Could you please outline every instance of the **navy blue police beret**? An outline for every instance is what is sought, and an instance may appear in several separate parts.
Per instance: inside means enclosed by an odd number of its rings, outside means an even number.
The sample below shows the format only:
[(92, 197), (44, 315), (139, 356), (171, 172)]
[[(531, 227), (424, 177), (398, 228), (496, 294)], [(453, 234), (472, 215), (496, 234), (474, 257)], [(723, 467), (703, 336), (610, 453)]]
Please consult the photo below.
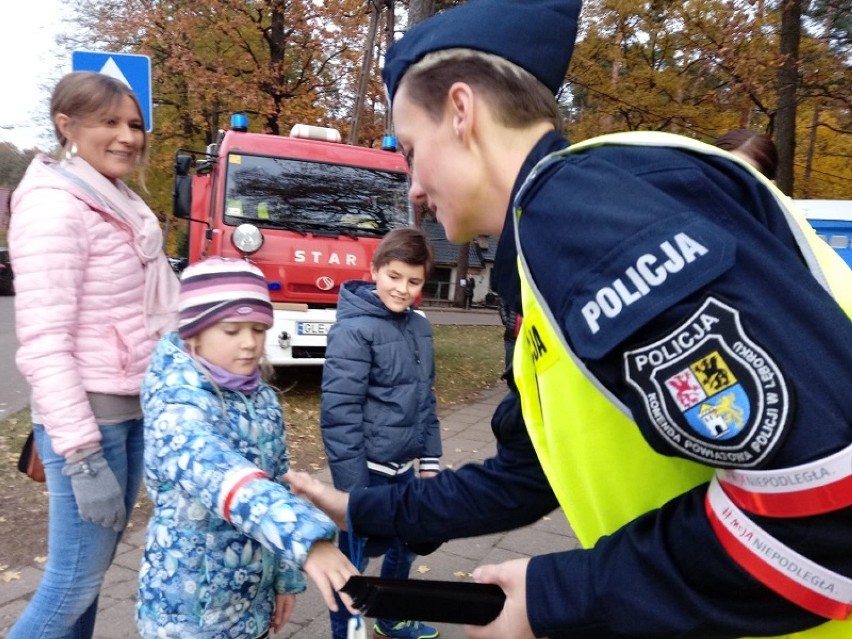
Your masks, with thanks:
[(391, 46), (387, 52), (382, 75), (389, 97), (393, 100), (401, 80), (408, 68), (428, 53), (451, 48), (468, 48), (501, 56), (528, 71), (556, 94), (564, 80), (575, 42), (581, 0), (469, 0), (463, 4), (427, 19), (406, 32), (402, 38)]

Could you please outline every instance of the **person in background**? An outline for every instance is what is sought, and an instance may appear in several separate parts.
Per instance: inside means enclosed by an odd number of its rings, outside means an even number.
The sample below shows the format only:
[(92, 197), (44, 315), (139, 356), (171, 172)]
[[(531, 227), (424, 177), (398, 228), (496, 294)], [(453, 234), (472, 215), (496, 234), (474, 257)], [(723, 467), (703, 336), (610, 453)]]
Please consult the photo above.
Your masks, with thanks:
[(143, 429), (139, 397), (141, 380), (158, 338), (176, 324), (178, 282), (162, 250), (163, 239), (157, 217), (123, 181), (142, 167), (148, 141), (139, 104), (128, 86), (104, 74), (77, 71), (62, 77), (53, 92), (49, 111), (64, 157), (59, 161), (38, 154), (13, 194), (9, 239), (16, 291), (17, 366), (32, 387), (33, 427), (37, 449), (45, 469), (49, 498), (48, 558), (39, 587), (9, 635), (10, 639), (92, 638), (101, 585), (138, 495), (142, 475)]
[(505, 356), (505, 367), (507, 370), (511, 367), (515, 344), (522, 321), (520, 314), (515, 310), (511, 304), (504, 302), (501, 298), (498, 308), (498, 312), (504, 329), (503, 336)]
[(136, 624), (143, 639), (264, 639), (287, 624), (295, 604), (295, 594), (305, 590), (303, 569), (314, 581), (330, 607), (336, 608), (334, 595), (357, 570), (332, 543), (336, 530), (332, 522), (311, 504), (292, 495), (279, 481), (290, 463), (280, 402), (274, 390), (261, 379), (261, 366), (266, 333), (273, 323), (273, 310), (263, 272), (245, 260), (213, 257), (189, 266), (182, 272), (178, 331), (161, 339), (143, 382), (142, 396), (145, 426), (145, 481), (154, 509), (149, 521), (139, 577)]
[[(418, 229), (404, 228), (388, 232), (375, 251), (371, 267), (372, 281), (347, 281), (340, 290), (336, 322), (329, 332), (322, 382), (321, 429), (334, 485), (343, 492), (372, 486), (403, 485), (414, 480), (416, 470), (422, 479), (437, 475), (442, 448), (433, 387), (435, 375), (432, 328), (428, 320), (412, 309), (431, 271), (434, 253), (427, 237)], [(377, 619), (374, 630), (377, 636), (410, 639), (429, 639), (439, 636), (436, 629), (417, 621)], [(381, 569), (381, 577), (407, 579), (415, 554), (398, 541), (386, 549)], [(366, 568), (364, 541), (341, 531), (338, 545), (362, 571)], [(342, 607), (330, 614), (333, 639), (346, 639), (350, 615)], [(384, 514), (377, 512), (373, 515), (380, 520)]]
[(728, 151), (744, 160), (769, 179), (774, 180), (777, 174), (778, 156), (777, 149), (772, 139), (768, 136), (749, 129), (740, 128), (732, 130), (720, 136), (713, 142), (714, 146)]
[[(512, 368), (519, 393), (499, 406), (491, 425), (501, 441), (496, 458), (407, 485), (354, 490), (347, 499), (309, 476), (301, 486), (355, 534), (370, 538), (394, 536), (419, 543), (505, 530), (539, 518), (558, 501), (583, 547), (477, 567), (474, 580), (498, 585), (507, 595), (501, 614), (489, 625), (465, 627), (471, 639), (702, 637), (715, 639), (797, 633), (796, 637), (846, 639), (852, 630), (852, 417), (848, 367), (852, 357), (852, 273), (768, 180), (731, 162), (728, 152), (683, 136), (654, 132), (611, 134), (569, 146), (562, 134), (557, 96), (565, 80), (581, 6), (579, 0), (471, 0), (414, 26), (387, 51), (383, 71), (400, 148), (412, 167), (410, 196), (415, 206), (428, 206), (453, 243), (464, 244), (480, 234), (500, 236), (491, 278), (498, 293), (524, 315)], [(511, 410), (518, 403), (538, 461), (525, 454), (522, 430)]]
[(474, 294), (475, 282), (473, 276), (468, 273), (465, 277), (460, 280), (460, 285), (464, 290), (464, 309), (469, 310), (471, 307)]

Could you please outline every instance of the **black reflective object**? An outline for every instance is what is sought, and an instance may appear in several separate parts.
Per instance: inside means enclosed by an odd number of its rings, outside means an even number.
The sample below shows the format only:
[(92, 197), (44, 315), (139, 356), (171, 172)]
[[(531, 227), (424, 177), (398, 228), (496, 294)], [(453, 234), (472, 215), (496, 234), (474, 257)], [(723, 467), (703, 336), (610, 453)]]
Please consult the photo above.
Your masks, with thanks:
[(494, 620), (502, 610), (505, 599), (505, 593), (496, 585), (464, 582), (386, 579), (377, 577), (352, 576), (341, 590), (352, 598), (354, 605), (365, 616), (460, 624), (485, 625)]

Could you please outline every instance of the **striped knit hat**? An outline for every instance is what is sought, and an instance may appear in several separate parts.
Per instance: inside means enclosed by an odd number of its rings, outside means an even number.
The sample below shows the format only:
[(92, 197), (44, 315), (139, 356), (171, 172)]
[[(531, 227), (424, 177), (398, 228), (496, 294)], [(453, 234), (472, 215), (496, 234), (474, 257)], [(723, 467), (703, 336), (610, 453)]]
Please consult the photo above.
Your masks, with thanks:
[(178, 333), (182, 340), (197, 335), (210, 326), (223, 321), (256, 322), (271, 327), (273, 323), (273, 311), (265, 278), (259, 269), (245, 260), (216, 257), (211, 257), (186, 267), (181, 274)]

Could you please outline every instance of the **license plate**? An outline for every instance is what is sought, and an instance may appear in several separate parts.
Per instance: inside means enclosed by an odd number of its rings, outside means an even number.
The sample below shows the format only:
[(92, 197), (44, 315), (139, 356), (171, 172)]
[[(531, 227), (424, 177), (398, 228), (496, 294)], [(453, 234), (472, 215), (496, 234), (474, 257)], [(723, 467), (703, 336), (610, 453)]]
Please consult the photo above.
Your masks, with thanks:
[(332, 323), (319, 322), (298, 322), (298, 335), (327, 335)]

